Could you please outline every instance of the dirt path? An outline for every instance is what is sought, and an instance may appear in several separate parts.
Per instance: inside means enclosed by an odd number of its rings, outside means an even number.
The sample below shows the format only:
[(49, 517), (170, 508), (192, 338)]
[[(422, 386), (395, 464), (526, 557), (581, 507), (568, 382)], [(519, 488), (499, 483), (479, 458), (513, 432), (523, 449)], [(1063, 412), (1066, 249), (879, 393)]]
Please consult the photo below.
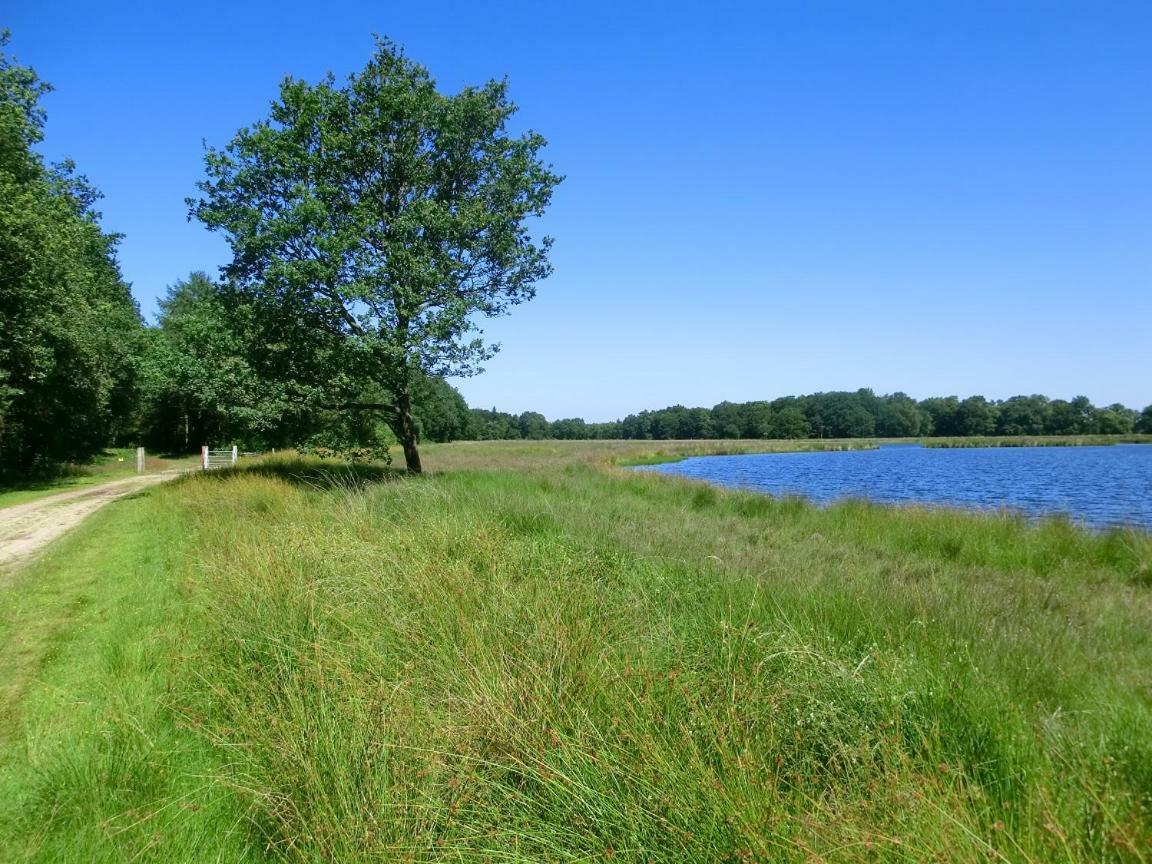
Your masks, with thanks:
[(87, 516), (112, 500), (164, 481), (184, 472), (179, 469), (119, 480), (43, 498), (24, 504), (0, 508), (0, 586), (5, 582), (4, 574), (32, 557), (46, 545), (75, 526)]

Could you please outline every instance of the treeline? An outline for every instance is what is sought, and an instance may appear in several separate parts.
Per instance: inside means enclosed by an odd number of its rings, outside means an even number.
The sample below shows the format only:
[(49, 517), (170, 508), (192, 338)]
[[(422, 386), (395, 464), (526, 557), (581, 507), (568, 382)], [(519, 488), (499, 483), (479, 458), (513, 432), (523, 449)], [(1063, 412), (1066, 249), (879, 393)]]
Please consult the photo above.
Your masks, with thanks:
[(955, 436), (1116, 435), (1139, 433), (1152, 434), (1152, 405), (1139, 412), (1119, 404), (1097, 407), (1082, 395), (1071, 400), (1051, 399), (1042, 395), (1017, 396), (997, 402), (977, 395), (962, 399), (955, 396), (929, 398), (918, 401), (902, 393), (878, 395), (866, 388), (852, 392), (840, 391), (741, 403), (723, 402), (711, 408), (690, 408), (680, 405), (628, 415), (624, 420), (592, 424), (578, 418), (549, 421), (541, 414), (529, 411), (518, 415), (490, 410), (472, 409), (470, 419), (457, 437), (475, 439), (644, 439), (653, 440), (739, 438), (773, 439)]
[[(393, 438), (378, 387), (359, 379), (336, 382), (340, 387), (317, 388), (315, 370), (304, 368), (317, 354), (299, 351), (288, 336), (274, 342), (250, 325), (251, 311), (205, 274), (197, 272), (170, 287), (155, 325), (146, 325), (119, 269), (116, 252), (119, 236), (102, 231), (95, 205), (101, 194), (68, 162), (50, 165), (35, 149), (43, 137), (45, 114), (39, 101), (52, 88), (4, 51), (10, 35), (0, 30), (0, 480), (53, 472), (66, 463), (82, 463), (108, 446), (142, 444), (160, 452), (186, 452), (205, 444), (237, 444), (246, 449), (295, 446), (308, 450), (380, 456)], [(448, 440), (463, 435), (472, 417), (460, 394), (436, 377), (417, 374), (411, 386), (418, 434), (428, 441)], [(325, 404), (331, 392), (343, 397), (338, 405)]]
[[(118, 268), (115, 255), (118, 236), (101, 231), (95, 204), (100, 195), (70, 163), (49, 164), (33, 148), (42, 140), (45, 115), (38, 102), (49, 89), (29, 68), (20, 66), (0, 50), (0, 473), (24, 473), (40, 465), (84, 457), (127, 434), (135, 398), (136, 364), (146, 338), (136, 306)], [(0, 49), (7, 45), (8, 33), (0, 30)]]

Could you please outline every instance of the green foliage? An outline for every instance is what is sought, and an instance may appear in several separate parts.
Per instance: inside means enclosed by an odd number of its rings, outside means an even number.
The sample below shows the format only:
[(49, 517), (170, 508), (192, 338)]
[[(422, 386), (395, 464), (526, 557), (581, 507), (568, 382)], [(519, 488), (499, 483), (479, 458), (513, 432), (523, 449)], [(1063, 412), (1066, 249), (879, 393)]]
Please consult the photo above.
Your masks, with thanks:
[(474, 439), (473, 416), (464, 399), (458, 391), (441, 378), (421, 375), (416, 378), (413, 387), (414, 412), (421, 442), (446, 442), (464, 439)]
[(548, 437), (549, 431), (549, 425), (547, 420), (542, 414), (535, 412), (524, 412), (519, 417), (517, 422), (520, 439), (539, 440)]
[[(65, 460), (85, 460), (124, 433), (134, 397), (136, 359), (144, 336), (137, 308), (119, 272), (115, 257), (116, 236), (101, 232), (93, 205), (100, 195), (67, 163), (49, 166), (33, 148), (41, 139), (45, 116), (38, 99), (50, 89), (35, 73), (0, 50), (0, 474), (20, 474), (47, 468)], [(0, 34), (0, 49), (8, 44), (7, 31)]]
[[(250, 308), (229, 304), (230, 294), (199, 271), (171, 286), (161, 304), (157, 326), (149, 330), (149, 339), (142, 363), (142, 428), (150, 447), (168, 451), (189, 451), (203, 444), (237, 443), (245, 449), (265, 450), (271, 447), (298, 447), (302, 452), (328, 456), (340, 455), (357, 460), (388, 460), (388, 446), (396, 442), (378, 410), (355, 406), (380, 404), (383, 389), (367, 381), (349, 405), (331, 406), (302, 398), (282, 380), (265, 378), (266, 369), (249, 360), (260, 353), (259, 330), (251, 326)], [(414, 410), (421, 440), (447, 441), (470, 436), (471, 415), (460, 394), (443, 380), (419, 374), (412, 385)]]
[(246, 359), (250, 353), (241, 309), (230, 307), (213, 281), (203, 272), (196, 272), (169, 287), (166, 297), (160, 301), (160, 314), (155, 328), (151, 328), (142, 364), (142, 425), (148, 446), (165, 451), (186, 452), (205, 444), (216, 446), (237, 442), (249, 450), (292, 443), (298, 423), (275, 383), (262, 380)]
[[(710, 410), (677, 405), (655, 411), (643, 411), (611, 424), (588, 424), (578, 418), (553, 423), (551, 437), (592, 439), (604, 437), (645, 440), (704, 439), (889, 438), (1021, 436), (1125, 436), (1145, 430), (1152, 432), (1152, 410), (1140, 414), (1118, 403), (1098, 409), (1084, 396), (1068, 402), (1039, 395), (1017, 396), (998, 403), (982, 397), (934, 397), (918, 402), (902, 392), (878, 396), (869, 389), (841, 391), (742, 403), (721, 402)], [(478, 437), (525, 437), (514, 429), (493, 420), (497, 412), (481, 418)]]
[(1135, 422), (1134, 429), (1135, 432), (1145, 434), (1152, 434), (1152, 404), (1144, 408)]
[(509, 134), (507, 124), (515, 109), (504, 82), (494, 81), (450, 95), (441, 94), (427, 71), (389, 42), (380, 39), (369, 65), (340, 85), (330, 76), (315, 84), (286, 78), (268, 118), (238, 132), (225, 149), (207, 151), (203, 197), (189, 201), (191, 214), (228, 238), (234, 258), (226, 269), (229, 290), (253, 312), (253, 325), (260, 330), (265, 377), (291, 383), (299, 395), (329, 403), (352, 403), (367, 380), (383, 392), (382, 410), (404, 449), (409, 470), (419, 471), (418, 429), (412, 413), (413, 387), (420, 376), (474, 375), (497, 348), (480, 340), (475, 317), (500, 315), (534, 295), (535, 284), (549, 273), (549, 239), (533, 241), (525, 220), (542, 214), (559, 179), (537, 156), (545, 142), (537, 133)]

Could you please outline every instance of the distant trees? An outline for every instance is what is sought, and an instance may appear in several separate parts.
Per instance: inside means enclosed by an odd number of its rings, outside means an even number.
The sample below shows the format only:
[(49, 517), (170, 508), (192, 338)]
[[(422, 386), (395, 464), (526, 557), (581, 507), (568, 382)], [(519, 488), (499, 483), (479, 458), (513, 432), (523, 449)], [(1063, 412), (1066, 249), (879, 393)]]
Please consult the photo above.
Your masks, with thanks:
[(518, 417), (517, 422), (520, 438), (532, 440), (539, 440), (549, 437), (549, 424), (544, 415), (537, 412), (525, 412)]
[(339, 86), (331, 76), (314, 85), (286, 78), (268, 118), (240, 131), (223, 150), (208, 150), (201, 198), (189, 201), (191, 214), (227, 237), (234, 257), (225, 272), (237, 302), (252, 310), (252, 322), (272, 349), (273, 366), (293, 364), (298, 398), (366, 410), (358, 382), (369, 378), (379, 389), (379, 410), (401, 443), (409, 471), (421, 471), (413, 392), (419, 378), (473, 375), (497, 348), (479, 339), (476, 317), (500, 315), (534, 295), (534, 285), (549, 273), (549, 239), (534, 240), (525, 226), (529, 217), (542, 214), (560, 177), (538, 158), (545, 140), (532, 132), (513, 136), (506, 127), (515, 110), (503, 81), (493, 81), (449, 95), (440, 94), (427, 70), (405, 57), (394, 44), (381, 40), (368, 66)]
[(795, 404), (795, 400), (779, 400), (782, 404), (774, 402), (767, 423), (759, 427), (761, 434), (757, 437), (779, 439), (798, 439), (812, 437), (811, 425), (799, 405)]
[(242, 439), (248, 447), (259, 446), (254, 433), (280, 428), (285, 418), (276, 405), (260, 410), (267, 390), (245, 359), (245, 345), (214, 282), (201, 271), (171, 285), (160, 303), (157, 326), (149, 328), (141, 365), (141, 426), (143, 442), (151, 448), (171, 452), (186, 452), (207, 443)]
[(45, 115), (38, 101), (51, 88), (29, 68), (20, 65), (4, 51), (9, 39), (7, 30), (0, 32), (0, 473), (27, 473), (60, 461), (85, 459), (124, 434), (134, 407), (138, 355), (144, 335), (138, 310), (120, 274), (115, 255), (117, 236), (101, 231), (94, 205), (101, 195), (68, 163), (49, 166), (33, 148), (42, 138)]
[[(1098, 409), (1083, 395), (1069, 401), (1048, 399), (1043, 395), (1017, 396), (997, 403), (982, 396), (958, 397), (933, 397), (918, 402), (902, 392), (880, 396), (868, 389), (838, 391), (744, 403), (722, 402), (709, 409), (676, 405), (656, 411), (643, 411), (609, 424), (590, 424), (577, 417), (551, 423), (549, 438), (606, 437), (655, 440), (705, 438), (822, 438), (1026, 435), (1152, 433), (1152, 405), (1141, 414), (1117, 403)], [(512, 425), (490, 424), (487, 437), (525, 437)], [(497, 412), (480, 412), (492, 418)]]
[(875, 403), (877, 434), (883, 437), (914, 437), (927, 434), (930, 428), (930, 420), (913, 399), (903, 393), (898, 392), (887, 397), (883, 397)]
[(1131, 434), (1134, 430), (1135, 424), (1139, 415), (1135, 411), (1116, 402), (1102, 409), (1094, 409), (1092, 423), (1095, 433), (1107, 435), (1116, 434)]
[(1039, 395), (1013, 397), (1001, 403), (998, 408), (998, 432), (1004, 435), (1043, 435), (1047, 427), (1049, 414), (1049, 402), (1046, 397)]
[(461, 394), (441, 378), (422, 376), (415, 381), (413, 388), (414, 412), (420, 441), (443, 442), (476, 438), (472, 413)]
[(1152, 405), (1146, 406), (1136, 419), (1133, 431), (1143, 434), (1152, 434)]

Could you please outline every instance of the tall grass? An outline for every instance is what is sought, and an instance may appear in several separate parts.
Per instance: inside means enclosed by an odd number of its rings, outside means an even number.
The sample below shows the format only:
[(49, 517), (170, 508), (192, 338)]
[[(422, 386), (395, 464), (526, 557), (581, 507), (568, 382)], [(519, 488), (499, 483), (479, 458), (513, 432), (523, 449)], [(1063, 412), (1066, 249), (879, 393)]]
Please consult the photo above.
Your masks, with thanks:
[[(155, 579), (165, 603), (140, 603), (150, 634), (146, 695), (163, 690), (158, 709), (120, 682), (121, 665), (89, 663), (61, 704), (79, 694), (98, 712), (46, 730), (35, 698), (21, 697), (38, 742), (34, 756), (10, 758), (14, 848), (40, 860), (64, 860), (59, 845), (27, 839), (75, 835), (72, 860), (186, 860), (188, 837), (228, 836), (221, 860), (352, 861), (1146, 861), (1152, 844), (1152, 539), (1137, 533), (1088, 534), (1065, 523), (847, 503), (828, 508), (591, 467), (575, 457), (558, 469), (462, 470), (415, 480), (329, 471), (301, 462), (193, 478), (130, 503), (72, 546), (67, 560), (88, 555), (96, 588), (114, 580), (141, 547), (102, 564), (98, 544), (133, 514), (146, 522), (163, 513), (174, 527), (164, 566), (131, 565)], [(51, 684), (81, 660), (72, 655), (46, 660), (41, 675)], [(138, 736), (134, 747), (103, 747), (109, 724)], [(130, 792), (138, 777), (153, 777), (146, 795)]]
[(1152, 435), (1133, 434), (1135, 435), (1080, 435), (1058, 436), (984, 436), (924, 438), (921, 442), (925, 447), (936, 448), (1032, 447), (1107, 446), (1122, 444), (1152, 444)]

